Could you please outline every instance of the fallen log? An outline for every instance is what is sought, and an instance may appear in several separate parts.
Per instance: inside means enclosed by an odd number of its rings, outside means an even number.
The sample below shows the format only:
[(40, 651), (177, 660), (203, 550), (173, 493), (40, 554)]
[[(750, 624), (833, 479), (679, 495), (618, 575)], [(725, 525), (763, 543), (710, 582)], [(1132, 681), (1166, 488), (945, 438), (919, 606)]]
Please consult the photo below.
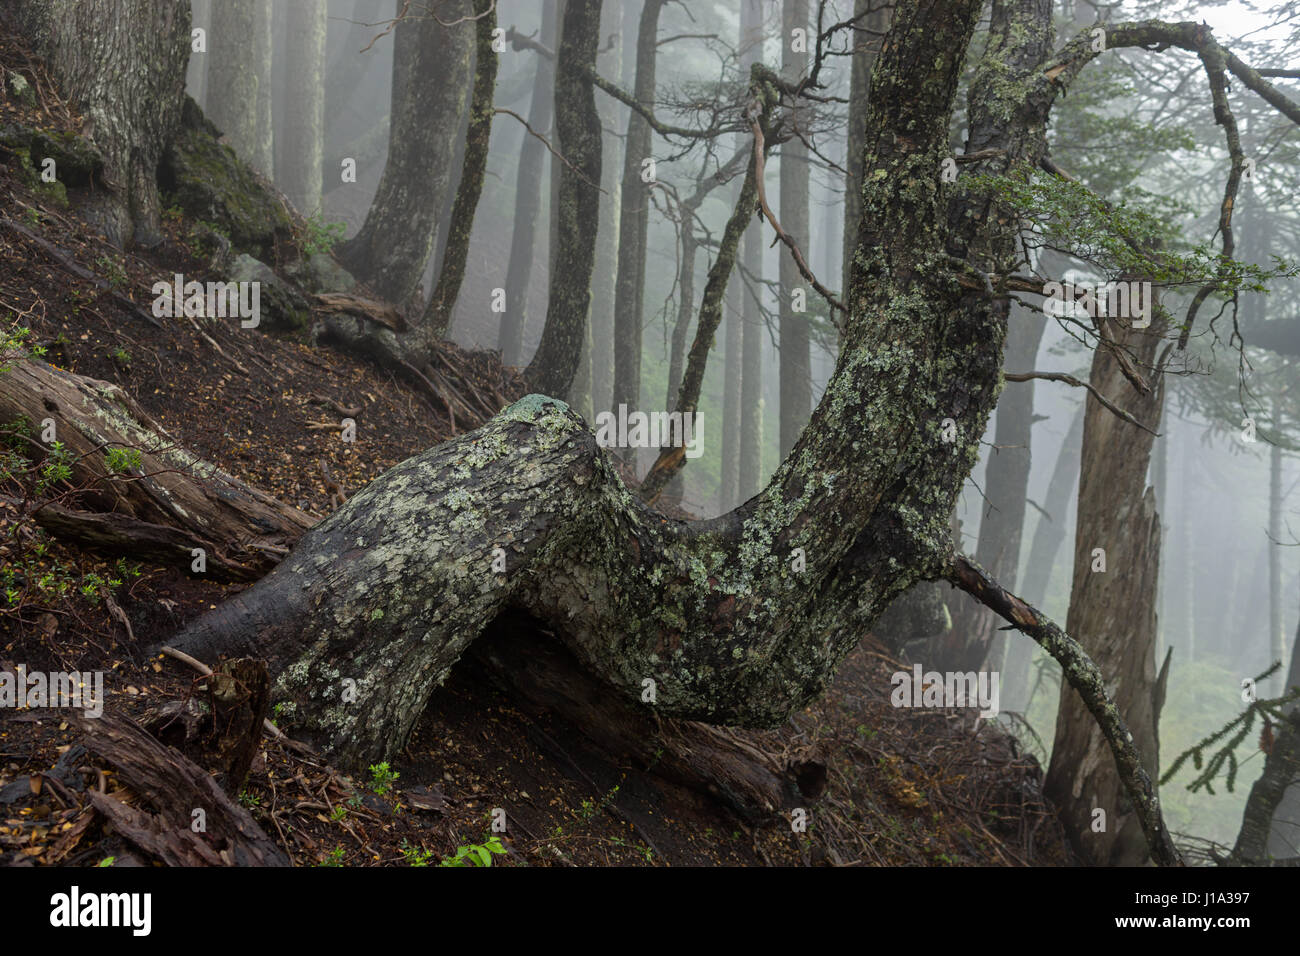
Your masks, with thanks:
[[(85, 546), (99, 547), (115, 554), (191, 567), (193, 549), (202, 548), (208, 573), (226, 579), (255, 579), (269, 570), (315, 519), (248, 485), (181, 447), (120, 387), (25, 358), (16, 361), (0, 379), (0, 424), (25, 419), (31, 439), (24, 451), (38, 462), (47, 459), (54, 441), (60, 442), (73, 476), (60, 491), (71, 493), (57, 503), (40, 502), (34, 516), (38, 523)], [(107, 454), (112, 448), (139, 451), (139, 461), (127, 471), (115, 473), (108, 468)]]

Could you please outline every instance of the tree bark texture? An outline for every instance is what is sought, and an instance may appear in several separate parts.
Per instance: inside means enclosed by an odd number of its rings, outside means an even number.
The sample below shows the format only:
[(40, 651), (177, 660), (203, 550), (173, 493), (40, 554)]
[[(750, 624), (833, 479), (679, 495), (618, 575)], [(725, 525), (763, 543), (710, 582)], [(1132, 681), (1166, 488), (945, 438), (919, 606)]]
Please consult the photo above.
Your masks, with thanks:
[(283, 138), (280, 154), (283, 171), (280, 186), (294, 205), (306, 218), (319, 213), (322, 190), (322, 164), (325, 90), (324, 63), (327, 26), (327, 8), (320, 0), (288, 0), (285, 35), (285, 115), (280, 125)]
[[(475, 30), (469, 0), (438, 0), (429, 4), (413, 4), (407, 17), (394, 30), (393, 88), (388, 158), (375, 198), (359, 233), (338, 248), (341, 262), (358, 278), (394, 304), (405, 305), (415, 293), (434, 248), (438, 221), (451, 188), (451, 173), (457, 129), (468, 103)], [(439, 22), (461, 21), (450, 27)], [(405, 0), (397, 0), (399, 13)]]

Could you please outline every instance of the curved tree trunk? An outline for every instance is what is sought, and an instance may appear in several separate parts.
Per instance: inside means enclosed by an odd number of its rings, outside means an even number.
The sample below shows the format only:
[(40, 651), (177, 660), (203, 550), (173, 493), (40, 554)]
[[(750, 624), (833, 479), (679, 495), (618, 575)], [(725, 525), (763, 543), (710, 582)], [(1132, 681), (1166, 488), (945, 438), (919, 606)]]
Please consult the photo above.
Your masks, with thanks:
[[(1005, 322), (983, 287), (949, 257), (966, 254), (998, 217), (979, 215), (934, 174), (947, 150), (947, 129), (959, 77), (981, 7), (979, 0), (952, 0), (941, 17), (911, 0), (899, 5), (891, 38), (876, 68), (868, 120), (867, 168), (884, 172), (867, 180), (842, 348), (822, 401), (792, 452), (760, 495), (720, 519), (689, 524), (668, 519), (632, 498), (592, 434), (562, 402), (535, 394), (515, 403), (479, 430), (421, 454), (386, 472), (310, 532), (269, 576), (188, 627), (175, 643), (199, 658), (246, 651), (269, 658), (292, 725), (344, 766), (361, 766), (400, 749), (429, 695), (472, 641), (505, 610), (525, 610), (618, 697), (666, 716), (756, 726), (776, 725), (823, 690), (836, 668), (890, 601), (918, 579), (945, 577), (984, 598), (1052, 651), (1102, 724), (1161, 861), (1177, 861), (1157, 804), (1122, 721), (1106, 700), (1101, 676), (1069, 638), (952, 552), (947, 523), (997, 395)], [(1034, 131), (1006, 130), (994, 169), (1039, 159)], [(771, 72), (754, 71), (762, 102), (778, 99)], [(956, 423), (957, 441), (944, 442), (943, 418)], [(1013, 84), (1000, 83), (984, 97), (1012, 96)], [(566, 20), (566, 42), (575, 42), (583, 27)], [(1042, 90), (1030, 71), (1025, 90)]]
[[(388, 158), (375, 198), (359, 233), (338, 248), (341, 262), (358, 278), (394, 304), (405, 305), (416, 291), (434, 248), (438, 219), (446, 205), (460, 119), (467, 106), (475, 31), (470, 0), (433, 0), (428, 4), (413, 4), (407, 17), (394, 29), (393, 90)], [(405, 0), (396, 0), (398, 13), (406, 5)], [(461, 21), (450, 27), (439, 22)]]
[(160, 206), (156, 176), (158, 163), (180, 121), (190, 44), (190, 6), (188, 0), (18, 0), (16, 7), (23, 28), (47, 63), (62, 92), (89, 120), (89, 135), (105, 158), (105, 184), (82, 214), (116, 245), (123, 246), (131, 239), (148, 246), (159, 241)]
[(555, 240), (552, 245), (547, 317), (539, 346), (525, 374), (532, 388), (549, 395), (568, 395), (585, 343), (599, 219), (602, 132), (591, 78), (596, 62), (599, 39), (601, 0), (566, 0), (556, 67), (555, 102), (556, 148), (565, 159), (560, 165), (557, 201), (552, 212), (555, 223)]

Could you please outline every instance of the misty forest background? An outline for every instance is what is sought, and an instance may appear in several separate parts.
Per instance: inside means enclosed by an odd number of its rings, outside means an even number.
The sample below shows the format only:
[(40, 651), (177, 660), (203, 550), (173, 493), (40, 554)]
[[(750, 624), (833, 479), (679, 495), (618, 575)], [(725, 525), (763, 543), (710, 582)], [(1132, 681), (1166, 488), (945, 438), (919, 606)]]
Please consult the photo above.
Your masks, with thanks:
[[(1183, 370), (1168, 377), (1165, 413), (1149, 476), (1162, 519), (1157, 661), (1174, 652), (1159, 735), (1164, 763), (1240, 712), (1240, 681), (1289, 658), (1300, 612), (1296, 442), (1300, 376), (1295, 351), (1229, 348), (1230, 319), (1226, 313), (1191, 336)], [(194, 25), (211, 27), (212, 47), (191, 57), (187, 88), (243, 158), (274, 180), (326, 234), (339, 222), (353, 238), (366, 220), (388, 155), (393, 76), (392, 5), (371, 0), (331, 0), (314, 12), (265, 0), (194, 0)], [(740, 281), (731, 282), (700, 401), (704, 454), (685, 469), (672, 494), (688, 512), (705, 518), (725, 512), (763, 486), (783, 457), (782, 410), (795, 428), (817, 402), (834, 363), (835, 335), (824, 302), (796, 275), (788, 251), (755, 221), (742, 242)], [(502, 349), (508, 363), (526, 365), (538, 344), (548, 298), (548, 234), (557, 160), (520, 122), (549, 134), (554, 62), (514, 34), (555, 50), (556, 0), (500, 0), (496, 18), (509, 39), (499, 59), (487, 169), (449, 336), (463, 346)], [(1053, 117), (1053, 158), (1104, 196), (1128, 189), (1195, 243), (1212, 235), (1225, 158), (1190, 55), (1117, 51), (1083, 76)], [(993, 419), (957, 514), (962, 550), (983, 553), (980, 521), (1007, 513), (1021, 520), (999, 546), (1000, 581), (1060, 621), (1069, 606), (1083, 390), (1049, 382), (1008, 384), (1003, 394), (1032, 415), (1029, 435), (999, 442)], [(737, 143), (655, 136), (649, 153), (660, 188), (649, 189), (643, 292), (631, 305), (640, 324), (639, 391), (630, 409), (667, 409), (673, 333), (681, 314), (693, 315), (739, 179), (705, 191), (700, 184), (727, 162)], [(797, 25), (812, 30), (817, 5), (803, 0), (663, 4), (658, 20), (653, 106), (660, 123), (707, 129), (710, 90), (721, 81), (736, 83), (753, 58), (784, 65), (797, 76), (808, 61), (781, 43)], [(831, 101), (809, 123), (809, 144), (784, 143), (767, 165), (766, 194), (822, 285), (839, 290), (843, 271), (850, 126), (845, 103)], [(631, 110), (610, 97), (597, 95), (605, 135), (602, 193), (589, 342), (570, 400), (585, 418), (613, 408), (619, 296), (620, 199)], [(1261, 104), (1239, 104), (1244, 153), (1258, 164), (1238, 200), (1239, 258), (1262, 265), (1297, 254), (1297, 136), (1293, 125)], [(1222, 43), (1254, 63), (1286, 62), (1300, 40), (1300, 6), (1284, 3), (1267, 16), (1248, 3), (1063, 3), (1058, 4), (1059, 43), (1092, 22), (1149, 17), (1208, 21)], [(1046, 765), (1057, 709), (1058, 667), (1027, 640), (1002, 646), (1003, 709), (1025, 710), (1020, 735)], [(1187, 792), (1190, 764), (1161, 792), (1172, 829), (1231, 844), (1262, 753), (1245, 759), (1234, 792)], [(1019, 307), (1012, 317), (1016, 348), (1006, 370), (1058, 372), (1086, 379), (1091, 354), (1074, 329)], [(628, 91), (636, 89), (641, 0), (611, 1), (604, 6), (598, 70)], [(407, 304), (421, 302), (436, 280), (450, 229), (466, 130), (438, 130), (456, 143), (433, 251)], [(1240, 294), (1241, 324), (1296, 317), (1300, 283), (1279, 278), (1267, 293)], [(781, 328), (804, 323), (807, 374), (782, 373)], [(998, 456), (1028, 468), (1024, 492), (999, 486), (987, 467)], [(851, 56), (843, 55), (823, 75), (828, 98), (850, 96)], [(467, 63), (435, 65), (416, 81), (468, 84)], [(888, 23), (889, 5), (878, 3), (863, 22), (878, 30)], [(947, 617), (972, 613), (964, 595), (949, 594)], [(842, 2), (827, 4), (827, 24), (857, 14)], [(261, 20), (254, 43), (226, 25)], [(787, 288), (803, 287), (807, 311), (796, 317)], [(880, 38), (865, 30), (859, 40), (868, 61)], [(521, 242), (521, 217), (535, 216), (530, 244)], [(495, 289), (506, 289), (507, 313), (492, 311)], [(1243, 441), (1246, 417), (1255, 419), (1259, 441)], [(522, 326), (522, 342), (511, 342), (507, 317)], [(340, 173), (347, 158), (356, 160), (355, 183)], [(958, 154), (966, 131), (954, 128), (951, 143)], [(637, 466), (643, 475), (653, 459), (644, 450)]]

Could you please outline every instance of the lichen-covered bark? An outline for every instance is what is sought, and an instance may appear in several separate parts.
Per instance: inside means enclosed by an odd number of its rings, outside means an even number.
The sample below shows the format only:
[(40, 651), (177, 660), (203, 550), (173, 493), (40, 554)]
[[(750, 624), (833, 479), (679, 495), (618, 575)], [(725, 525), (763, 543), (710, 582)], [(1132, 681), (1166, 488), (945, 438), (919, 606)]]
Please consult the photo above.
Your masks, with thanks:
[[(391, 302), (404, 305), (416, 290), (434, 247), (438, 219), (447, 204), (456, 134), (469, 99), (471, 58), (476, 36), (470, 0), (438, 0), (426, 8), (422, 5), (395, 27), (391, 127), (387, 161), (374, 201), (358, 234), (339, 247), (339, 257), (350, 272)], [(397, 0), (395, 9), (399, 13), (406, 3)]]
[[(640, 374), (649, 186), (642, 180), (642, 162), (652, 158), (652, 130), (646, 118), (630, 110), (626, 137), (619, 216), (618, 272), (615, 290), (613, 408), (625, 403), (631, 409), (640, 408)], [(658, 21), (665, 0), (645, 0), (638, 25), (634, 98), (643, 106), (652, 107), (655, 99)], [(629, 451), (630, 458), (634, 460), (635, 451)]]
[(556, 67), (555, 100), (556, 147), (566, 160), (560, 164), (556, 201), (552, 210), (554, 226), (547, 317), (539, 346), (525, 374), (532, 387), (543, 394), (562, 396), (568, 395), (585, 342), (599, 220), (602, 132), (591, 80), (598, 50), (601, 0), (566, 0)]
[(473, 224), (486, 170), (493, 115), (493, 97), (496, 81), (498, 58), (492, 47), (493, 33), (496, 28), (495, 3), (491, 0), (479, 0), (475, 5), (476, 27), (475, 75), (462, 171), (452, 212), (450, 226), (440, 274), (422, 322), (426, 334), (437, 339), (446, 335), (464, 275)]
[(160, 207), (156, 174), (159, 160), (180, 120), (190, 43), (190, 12), (188, 0), (17, 0), (18, 20), (47, 62), (63, 93), (86, 116), (90, 138), (104, 155), (106, 179), (112, 186), (97, 193), (82, 213), (118, 246), (131, 239), (150, 246), (159, 240)]
[[(479, 432), (432, 450), (388, 472), (310, 533), (270, 577), (198, 622), (179, 642), (200, 656), (254, 646), (276, 661), (281, 690), (295, 701), (301, 728), (344, 762), (357, 764), (398, 748), (429, 692), (494, 612), (511, 601), (548, 624), (590, 670), (627, 698), (639, 701), (645, 678), (657, 681), (659, 712), (717, 722), (771, 725), (815, 696), (888, 601), (921, 576), (938, 576), (946, 559), (948, 517), (996, 394), (1003, 330), (951, 273), (942, 249), (945, 191), (934, 174), (946, 149), (946, 120), (978, 5), (972, 0), (937, 26), (914, 7), (899, 19), (899, 46), (883, 61), (870, 120), (869, 169), (856, 274), (863, 306), (850, 317), (837, 369), (802, 439), (766, 489), (742, 508), (715, 521), (682, 525), (641, 507), (624, 489), (591, 434), (563, 405), (536, 397), (517, 403)], [(339, 682), (353, 674), (365, 692), (344, 707)], [(945, 445), (939, 427), (946, 416), (958, 421), (962, 441)], [(493, 578), (492, 547), (507, 552), (505, 576)], [(798, 548), (807, 566), (795, 571)]]

